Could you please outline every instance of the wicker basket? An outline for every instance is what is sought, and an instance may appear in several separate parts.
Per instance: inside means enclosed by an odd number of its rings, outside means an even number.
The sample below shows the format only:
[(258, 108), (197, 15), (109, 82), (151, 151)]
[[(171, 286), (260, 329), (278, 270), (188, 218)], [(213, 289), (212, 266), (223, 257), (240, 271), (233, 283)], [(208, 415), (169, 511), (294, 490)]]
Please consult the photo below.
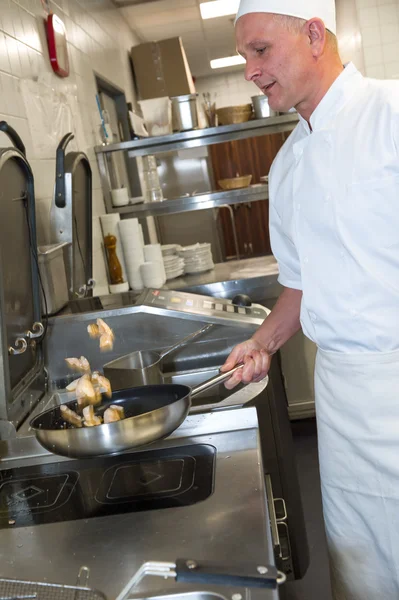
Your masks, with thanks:
[(229, 190), (248, 187), (250, 184), (252, 179), (252, 175), (246, 175), (242, 176), (233, 178), (223, 179), (218, 181), (219, 186), (224, 190)]
[(217, 109), (218, 122), (220, 126), (221, 125), (236, 124), (245, 122), (249, 120), (252, 114), (252, 104), (246, 104), (244, 105), (234, 106)]

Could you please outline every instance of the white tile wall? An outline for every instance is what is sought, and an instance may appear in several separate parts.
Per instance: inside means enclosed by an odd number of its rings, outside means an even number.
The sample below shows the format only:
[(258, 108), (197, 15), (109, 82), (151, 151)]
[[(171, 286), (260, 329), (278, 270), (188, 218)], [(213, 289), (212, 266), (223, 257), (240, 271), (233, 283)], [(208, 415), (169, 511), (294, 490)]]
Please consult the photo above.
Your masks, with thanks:
[[(128, 102), (134, 100), (134, 94), (128, 52), (138, 41), (119, 10), (108, 0), (58, 0), (50, 3), (50, 9), (61, 18), (66, 26), (71, 73), (68, 79), (60, 79), (52, 72), (47, 51), (44, 23), (45, 14), (40, 0), (0, 0), (0, 119), (8, 121), (17, 131), (24, 141), (35, 178), (38, 231), (39, 244), (49, 243), (49, 216), (55, 176), (55, 150), (59, 140), (55, 139), (48, 157), (44, 159), (39, 151), (40, 142), (36, 137), (32, 137), (24, 100), (21, 94), (21, 87), (25, 79), (43, 79), (54, 92), (70, 92), (69, 98), (76, 97), (77, 103), (69, 106), (70, 110), (78, 109), (74, 117), (75, 136), (79, 143), (79, 149), (88, 154), (93, 172), (93, 244), (94, 276), (99, 285), (99, 291), (107, 291), (105, 267), (101, 247), (101, 235), (98, 216), (105, 211), (100, 181), (93, 148), (99, 141), (99, 118), (95, 100), (95, 72), (125, 91)], [(10, 145), (5, 135), (0, 134), (0, 146)], [(81, 131), (76, 131), (81, 123)]]
[(356, 3), (361, 31), (366, 75), (370, 77), (381, 78), (399, 78), (399, 0), (356, 0)]
[(221, 108), (227, 106), (245, 104), (251, 102), (251, 96), (257, 95), (259, 91), (255, 84), (251, 82), (247, 82), (244, 77), (244, 68), (233, 72), (220, 74), (208, 77), (197, 78), (195, 84), (196, 90), (200, 95), (200, 102), (202, 102), (202, 92), (210, 92), (216, 95), (216, 102), (217, 108)]

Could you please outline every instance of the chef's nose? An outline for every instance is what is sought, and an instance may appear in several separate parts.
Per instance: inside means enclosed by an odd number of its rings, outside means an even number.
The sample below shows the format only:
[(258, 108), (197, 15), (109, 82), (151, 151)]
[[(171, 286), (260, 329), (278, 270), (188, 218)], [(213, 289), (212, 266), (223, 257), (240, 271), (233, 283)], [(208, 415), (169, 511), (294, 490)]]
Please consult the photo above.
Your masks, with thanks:
[(246, 62), (245, 71), (245, 78), (247, 81), (251, 81), (256, 82), (256, 80), (260, 77), (261, 73), (261, 71), (259, 67), (255, 66), (250, 62), (252, 61), (248, 61)]

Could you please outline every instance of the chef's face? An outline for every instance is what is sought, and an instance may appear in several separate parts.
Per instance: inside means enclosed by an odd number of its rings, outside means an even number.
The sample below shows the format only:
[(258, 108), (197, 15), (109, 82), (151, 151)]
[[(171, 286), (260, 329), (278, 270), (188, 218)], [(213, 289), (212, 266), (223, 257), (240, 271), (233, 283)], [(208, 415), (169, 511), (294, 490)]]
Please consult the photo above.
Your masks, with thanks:
[(309, 77), (311, 66), (313, 59), (309, 39), (306, 33), (306, 26), (298, 33), (290, 31), (285, 26), (274, 19), (273, 15), (265, 13), (251, 13), (242, 16), (236, 23), (236, 34), (237, 50), (246, 60), (245, 78), (249, 81), (253, 81), (268, 98), (270, 107), (275, 111), (285, 112), (294, 107), (298, 108), (302, 102), (306, 101), (310, 86)]

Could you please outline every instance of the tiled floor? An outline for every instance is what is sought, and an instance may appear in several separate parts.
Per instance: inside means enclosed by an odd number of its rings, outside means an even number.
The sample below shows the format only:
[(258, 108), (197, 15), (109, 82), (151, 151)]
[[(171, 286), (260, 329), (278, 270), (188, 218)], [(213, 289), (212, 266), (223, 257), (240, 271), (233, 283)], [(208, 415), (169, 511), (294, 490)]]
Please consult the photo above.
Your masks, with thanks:
[(298, 470), (304, 508), (310, 553), (310, 566), (307, 573), (303, 579), (286, 584), (282, 600), (331, 600), (329, 581), (328, 561), (323, 523), (317, 451), (317, 436), (315, 420), (310, 419), (292, 423)]

